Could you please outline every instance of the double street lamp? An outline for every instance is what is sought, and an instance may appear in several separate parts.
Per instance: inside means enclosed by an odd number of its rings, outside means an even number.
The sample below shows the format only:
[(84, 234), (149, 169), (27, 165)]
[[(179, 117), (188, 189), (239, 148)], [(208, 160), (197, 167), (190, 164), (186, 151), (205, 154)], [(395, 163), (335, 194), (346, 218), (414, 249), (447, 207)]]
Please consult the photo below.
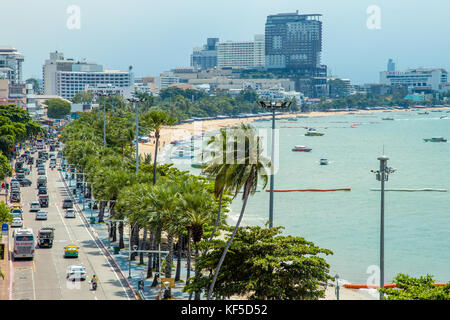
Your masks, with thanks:
[(273, 226), (273, 204), (274, 182), (274, 168), (275, 146), (275, 114), (276, 110), (280, 110), (289, 108), (291, 104), (291, 101), (272, 101), (268, 102), (264, 101), (256, 101), (262, 107), (271, 110), (272, 114), (272, 138), (271, 161), (271, 165), (270, 188), (270, 192), (269, 215), (269, 227), (272, 228)]
[(136, 131), (135, 135), (136, 153), (136, 175), (139, 171), (139, 130), (138, 111), (138, 103), (142, 102), (143, 100), (139, 98), (135, 93), (132, 98), (128, 98), (127, 100), (131, 103), (132, 103), (135, 110), (135, 123)]
[[(377, 158), (380, 162), (380, 169), (377, 171), (371, 170), (371, 172), (376, 174), (376, 179), (381, 182), (381, 211), (380, 216), (381, 214), (380, 229), (380, 289), (384, 288), (384, 199), (385, 185), (385, 181), (388, 181), (389, 174), (395, 172), (395, 169), (387, 167), (387, 163), (388, 157), (384, 155)], [(384, 299), (383, 298), (383, 293), (380, 292), (380, 300)]]

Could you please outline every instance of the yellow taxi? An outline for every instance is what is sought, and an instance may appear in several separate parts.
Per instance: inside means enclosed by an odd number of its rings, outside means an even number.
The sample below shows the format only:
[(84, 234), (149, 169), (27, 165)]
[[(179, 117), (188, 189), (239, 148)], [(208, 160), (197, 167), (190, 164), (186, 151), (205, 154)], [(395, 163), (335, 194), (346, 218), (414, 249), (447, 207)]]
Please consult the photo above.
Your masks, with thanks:
[(11, 205), (11, 209), (22, 209), (21, 204), (16, 203)]
[(71, 257), (76, 258), (78, 257), (79, 247), (75, 245), (68, 245), (64, 247), (64, 257)]

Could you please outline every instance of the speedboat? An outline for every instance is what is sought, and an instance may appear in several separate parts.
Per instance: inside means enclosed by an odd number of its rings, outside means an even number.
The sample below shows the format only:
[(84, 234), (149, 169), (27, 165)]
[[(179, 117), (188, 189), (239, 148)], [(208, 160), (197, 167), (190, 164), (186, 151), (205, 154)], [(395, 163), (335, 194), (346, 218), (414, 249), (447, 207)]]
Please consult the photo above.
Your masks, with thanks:
[(320, 159), (320, 165), (328, 165), (329, 161), (328, 163), (328, 159)]
[(421, 115), (424, 114), (422, 115), (427, 115), (430, 113), (426, 111), (424, 112), (420, 112), (417, 114)]
[(385, 117), (387, 118), (382, 118), (382, 120), (394, 120), (394, 118), (390, 117)]
[(447, 139), (446, 139), (442, 137), (435, 137), (431, 138), (425, 138), (424, 141), (427, 142), (447, 142)]
[(323, 136), (324, 134), (325, 133), (321, 133), (317, 132), (314, 128), (309, 128), (308, 132), (304, 135), (307, 136)]
[(305, 146), (297, 145), (292, 149), (292, 151), (297, 152), (310, 152), (312, 149)]

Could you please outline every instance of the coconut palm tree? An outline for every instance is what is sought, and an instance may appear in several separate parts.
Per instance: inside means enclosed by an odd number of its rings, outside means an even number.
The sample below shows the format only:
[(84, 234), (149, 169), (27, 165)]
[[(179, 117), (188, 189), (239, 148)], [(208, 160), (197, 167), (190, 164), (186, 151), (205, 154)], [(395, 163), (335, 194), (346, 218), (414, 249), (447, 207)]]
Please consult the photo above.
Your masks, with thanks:
[(156, 175), (157, 155), (159, 143), (160, 135), (160, 131), (163, 126), (170, 126), (174, 125), (177, 121), (177, 119), (169, 115), (166, 111), (158, 110), (150, 110), (150, 111), (142, 115), (139, 121), (145, 127), (149, 128), (150, 130), (155, 132), (155, 151), (153, 157), (154, 162), (153, 167), (153, 184), (157, 183), (156, 182)]
[[(252, 126), (242, 124), (239, 128), (235, 128), (230, 136), (228, 145), (234, 145), (233, 150), (226, 150), (227, 159), (233, 159), (232, 163), (223, 164), (228, 166), (225, 173), (219, 178), (223, 180), (219, 183), (224, 185), (234, 192), (234, 199), (243, 188), (243, 195), (242, 197), (243, 203), (240, 214), (234, 229), (228, 241), (217, 266), (208, 292), (207, 299), (209, 300), (213, 292), (216, 281), (227, 252), (235, 236), (243, 217), (249, 196), (254, 194), (257, 189), (259, 178), (263, 179), (263, 188), (266, 186), (268, 178), (266, 168), (271, 166), (270, 160), (263, 156), (262, 138), (256, 135), (256, 131)], [(238, 161), (238, 151), (241, 151), (244, 157), (243, 161)], [(238, 150), (239, 146), (244, 147), (244, 150)]]

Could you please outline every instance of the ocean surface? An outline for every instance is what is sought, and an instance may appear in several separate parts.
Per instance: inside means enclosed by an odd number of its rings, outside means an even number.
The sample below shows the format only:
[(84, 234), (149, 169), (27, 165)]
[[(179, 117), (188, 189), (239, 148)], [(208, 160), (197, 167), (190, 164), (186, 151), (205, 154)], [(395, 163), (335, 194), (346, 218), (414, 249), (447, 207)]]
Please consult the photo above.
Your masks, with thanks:
[[(276, 125), (279, 132), (279, 169), (275, 176), (275, 189), (310, 189), (352, 188), (350, 192), (298, 192), (274, 194), (274, 226), (285, 226), (284, 234), (303, 237), (321, 247), (332, 250), (334, 254), (326, 257), (332, 275), (339, 274), (340, 278), (353, 283), (372, 283), (374, 266), (379, 266), (380, 224), (380, 192), (369, 189), (381, 187), (371, 170), (379, 170), (379, 156), (383, 154), (389, 157), (388, 166), (397, 169), (389, 177), (385, 188), (420, 189), (424, 188), (447, 189), (449, 192), (385, 192), (385, 282), (390, 282), (399, 272), (415, 276), (433, 275), (438, 282), (450, 282), (450, 143), (424, 142), (423, 138), (444, 137), (450, 141), (450, 114), (445, 111), (421, 115), (416, 111), (395, 111), (366, 114), (352, 114), (303, 118), (290, 122), (284, 119), (277, 120)], [(269, 193), (264, 191), (269, 185), (249, 198), (242, 225), (265, 225), (269, 215)], [(237, 219), (242, 203), (239, 196), (232, 203), (228, 224), (233, 224)], [(189, 160), (181, 164), (175, 159), (175, 166), (198, 174), (200, 170), (191, 168)], [(308, 137), (304, 135), (307, 131), (304, 127), (312, 127), (325, 136)], [(313, 148), (311, 152), (292, 152), (293, 145), (302, 145)], [(267, 128), (269, 139), (271, 122), (254, 122), (255, 127)], [(328, 158), (329, 165), (319, 165), (320, 158)], [(394, 117), (393, 121), (381, 119), (386, 117)]]

